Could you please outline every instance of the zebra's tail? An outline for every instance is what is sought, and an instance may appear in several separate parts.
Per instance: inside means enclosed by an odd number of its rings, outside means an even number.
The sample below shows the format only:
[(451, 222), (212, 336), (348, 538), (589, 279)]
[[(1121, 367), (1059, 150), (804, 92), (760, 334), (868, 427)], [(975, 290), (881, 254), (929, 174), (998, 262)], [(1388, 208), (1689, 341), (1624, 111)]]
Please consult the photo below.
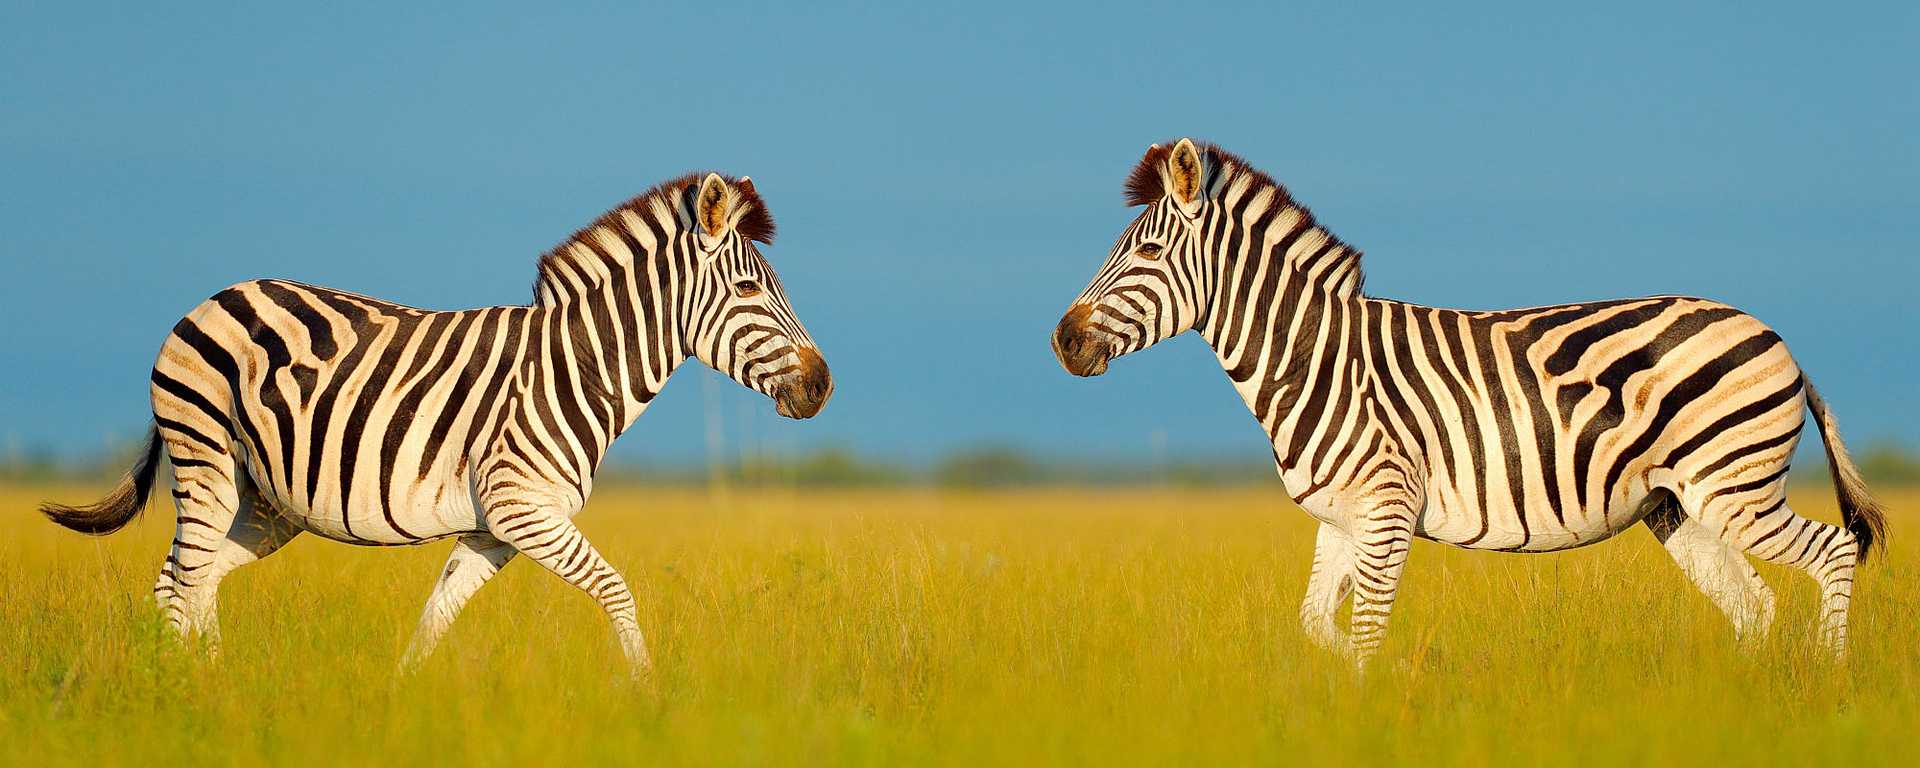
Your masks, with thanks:
[(160, 442), (156, 428), (149, 427), (145, 447), (133, 466), (105, 498), (91, 505), (72, 507), (49, 502), (41, 505), (39, 509), (50, 520), (72, 530), (91, 535), (105, 535), (121, 529), (136, 517), (145, 507), (159, 464)]
[(1875, 541), (1885, 541), (1886, 521), (1881, 507), (1871, 496), (1857, 467), (1851, 459), (1840, 436), (1837, 425), (1825, 403), (1810, 382), (1803, 377), (1809, 407), (1816, 419), (1825, 448), (1842, 519), (1847, 529), (1854, 534), (1859, 544), (1859, 560), (1865, 563)]

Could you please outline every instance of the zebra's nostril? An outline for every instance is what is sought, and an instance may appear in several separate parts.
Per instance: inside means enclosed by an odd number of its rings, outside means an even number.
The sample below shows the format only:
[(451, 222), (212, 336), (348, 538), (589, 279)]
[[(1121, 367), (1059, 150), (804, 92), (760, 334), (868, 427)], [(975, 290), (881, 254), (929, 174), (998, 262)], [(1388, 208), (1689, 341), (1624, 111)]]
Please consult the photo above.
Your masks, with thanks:
[(775, 393), (776, 411), (782, 415), (794, 418), (810, 418), (820, 411), (831, 396), (833, 389), (833, 381), (827, 365), (816, 349), (804, 346), (797, 351), (800, 369), (796, 378), (781, 386)]
[(1078, 376), (1097, 375), (1105, 370), (1108, 354), (1106, 346), (1090, 336), (1089, 329), (1092, 310), (1089, 305), (1077, 304), (1070, 309), (1057, 326), (1052, 341), (1056, 357), (1068, 372)]
[(1056, 351), (1073, 350), (1078, 344), (1084, 328), (1091, 314), (1091, 308), (1083, 304), (1076, 304), (1066, 313), (1056, 327), (1053, 340)]

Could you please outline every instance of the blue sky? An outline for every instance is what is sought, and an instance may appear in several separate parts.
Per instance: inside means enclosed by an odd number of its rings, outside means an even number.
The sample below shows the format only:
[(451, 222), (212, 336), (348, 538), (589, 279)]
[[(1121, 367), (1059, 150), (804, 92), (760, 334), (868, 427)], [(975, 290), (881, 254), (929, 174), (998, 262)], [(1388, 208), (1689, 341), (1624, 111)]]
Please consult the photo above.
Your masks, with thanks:
[(722, 422), (726, 450), (840, 445), (917, 460), (974, 443), (1008, 443), (1054, 454), (1143, 455), (1160, 439), (1172, 453), (1264, 457), (1263, 437), (1202, 344), (1191, 336), (1117, 364), (1104, 379), (1072, 380), (1052, 360), (1046, 335), (1133, 213), (1120, 205), (1120, 181), (1148, 143), (1186, 134), (1219, 142), (1283, 180), (1340, 236), (1366, 250), (1370, 293), (1424, 303), (1482, 309), (1656, 293), (1699, 294), (1735, 303), (1774, 325), (1829, 398), (1855, 444), (1919, 436), (1914, 296), (1920, 274), (1920, 13), (1912, 3), (1821, 5), (1606, 3), (1568, 11), (1531, 3), (1362, 11), (1350, 3), (1059, 7), (977, 2), (951, 8), (785, 4), (694, 11), (608, 4), (521, 16), (522, 3), (457, 12), (324, 3), (275, 10), (11, 4), (0, 16), (0, 258), (5, 260), (0, 441), (81, 456), (143, 428), (148, 367), (171, 322), (222, 285), (263, 275), (314, 282), (440, 309), (527, 301), (535, 256), (611, 205), (673, 174), (704, 167), (753, 176), (781, 226), (769, 255), (837, 375), (835, 401), (813, 422), (778, 420), (769, 403), (696, 367), (684, 370), (615, 451), (616, 458), (687, 460), (706, 456), (708, 419)]

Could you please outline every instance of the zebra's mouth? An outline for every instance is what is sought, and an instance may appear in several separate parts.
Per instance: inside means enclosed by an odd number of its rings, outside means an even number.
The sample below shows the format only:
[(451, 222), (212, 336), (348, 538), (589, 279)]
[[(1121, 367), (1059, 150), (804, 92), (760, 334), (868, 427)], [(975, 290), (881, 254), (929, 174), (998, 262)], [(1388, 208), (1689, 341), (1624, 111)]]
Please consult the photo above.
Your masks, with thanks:
[(1071, 308), (1058, 325), (1052, 339), (1053, 348), (1062, 366), (1071, 374), (1084, 377), (1096, 376), (1105, 373), (1112, 355), (1112, 345), (1096, 336), (1089, 321), (1092, 313), (1091, 307), (1084, 304), (1077, 304)]
[(796, 419), (806, 419), (817, 415), (831, 396), (833, 389), (833, 381), (828, 367), (816, 349), (809, 347), (802, 347), (798, 350), (799, 370), (776, 386), (772, 393), (778, 415)]

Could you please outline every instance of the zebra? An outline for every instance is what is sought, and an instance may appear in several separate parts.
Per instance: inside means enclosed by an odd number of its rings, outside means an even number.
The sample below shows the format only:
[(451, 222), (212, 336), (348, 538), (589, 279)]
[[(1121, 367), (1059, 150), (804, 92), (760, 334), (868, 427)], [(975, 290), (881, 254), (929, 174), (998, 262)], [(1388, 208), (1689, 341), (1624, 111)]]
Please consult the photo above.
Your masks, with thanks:
[[(1831, 412), (1773, 330), (1736, 308), (1699, 298), (1664, 296), (1498, 311), (1447, 310), (1372, 297), (1362, 293), (1361, 253), (1334, 236), (1270, 177), (1219, 147), (1183, 139), (1149, 148), (1124, 184), (1127, 205), (1144, 207), (1051, 334), (1057, 359), (1074, 376), (1099, 376), (1113, 359), (1193, 329), (1204, 338), (1270, 439), (1279, 476), (1292, 499), (1320, 523), (1300, 620), (1311, 641), (1364, 667), (1382, 642), (1399, 580), (1414, 536), (1472, 549), (1539, 553), (1587, 546), (1643, 523), (1728, 618), (1744, 643), (1767, 633), (1774, 597), (1742, 553), (1807, 571), (1822, 592), (1818, 640), (1836, 658), (1844, 657), (1854, 567), (1885, 534), (1885, 521), (1842, 442)], [(1801, 518), (1786, 506), (1785, 477), (1802, 428), (1802, 405), (1811, 410), (1826, 448), (1844, 526)], [(1352, 597), (1346, 636), (1337, 632), (1335, 614)]]
[(390, 546), (456, 539), (401, 661), (403, 671), (427, 658), (470, 596), (514, 557), (522, 554), (593, 597), (608, 615), (633, 675), (651, 666), (630, 587), (571, 521), (591, 493), (594, 474), (610, 443), (633, 424), (679, 365), (690, 356), (775, 401), (778, 414), (802, 420), (817, 415), (833, 392), (830, 372), (756, 243), (772, 244), (774, 221), (749, 178), (707, 173), (674, 178), (618, 206), (540, 258), (531, 305), (432, 312), (326, 288), (279, 280), (242, 282), (214, 294), (174, 325), (151, 372), (152, 423), (137, 462), (105, 499), (88, 507), (43, 504), (41, 512), (58, 524), (90, 535), (118, 531), (143, 510), (163, 454), (174, 467), (177, 531), (152, 593), (173, 629), (218, 653), (217, 589), (222, 577), (281, 548), (303, 531), (353, 545)]

